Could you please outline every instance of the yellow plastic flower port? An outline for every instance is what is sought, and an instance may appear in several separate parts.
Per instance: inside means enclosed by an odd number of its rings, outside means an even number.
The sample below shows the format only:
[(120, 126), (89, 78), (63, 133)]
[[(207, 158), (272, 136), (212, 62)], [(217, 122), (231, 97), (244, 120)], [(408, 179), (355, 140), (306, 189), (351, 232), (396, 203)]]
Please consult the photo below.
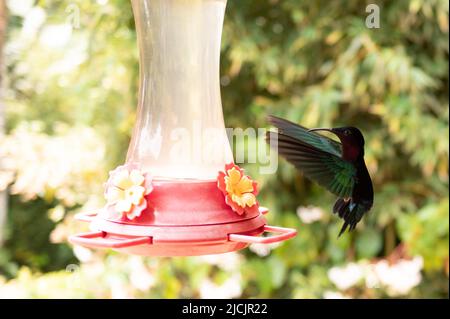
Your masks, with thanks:
[(258, 191), (256, 182), (252, 180), (246, 175), (244, 174), (243, 170), (236, 165), (232, 163), (225, 166), (225, 172), (219, 172), (218, 181), (218, 186), (225, 196), (226, 203), (237, 213), (240, 215), (252, 209), (258, 209), (258, 204), (256, 197)]

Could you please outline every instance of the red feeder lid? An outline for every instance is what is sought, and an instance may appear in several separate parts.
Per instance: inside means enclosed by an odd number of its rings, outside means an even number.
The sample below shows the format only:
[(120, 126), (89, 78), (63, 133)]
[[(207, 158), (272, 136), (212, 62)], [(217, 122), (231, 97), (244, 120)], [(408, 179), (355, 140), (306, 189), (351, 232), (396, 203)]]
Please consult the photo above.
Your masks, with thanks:
[[(254, 213), (239, 215), (235, 212), (225, 203), (223, 195), (217, 187), (216, 182), (165, 182), (160, 181), (154, 183), (154, 189), (148, 196), (149, 207), (138, 217), (132, 221), (123, 218), (119, 220), (111, 220), (105, 213), (93, 214), (85, 214), (77, 216), (82, 220), (91, 222), (91, 227), (94, 231), (90, 233), (76, 235), (69, 238), (72, 243), (94, 248), (109, 248), (133, 254), (160, 256), (188, 256), (221, 253), (238, 250), (246, 247), (252, 243), (272, 243), (286, 240), (296, 235), (296, 230), (292, 229), (267, 226), (266, 220), (262, 215), (268, 212), (263, 207)], [(265, 232), (279, 233), (270, 237), (258, 237)]]

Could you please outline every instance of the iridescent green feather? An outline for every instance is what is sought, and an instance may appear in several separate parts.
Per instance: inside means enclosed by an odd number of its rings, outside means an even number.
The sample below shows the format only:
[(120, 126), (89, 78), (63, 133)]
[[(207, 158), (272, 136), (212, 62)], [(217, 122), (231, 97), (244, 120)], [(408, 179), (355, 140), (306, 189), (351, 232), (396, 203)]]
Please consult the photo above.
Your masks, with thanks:
[(307, 177), (327, 189), (332, 193), (340, 197), (346, 198), (351, 196), (355, 182), (356, 169), (352, 164), (346, 161), (341, 158), (341, 144), (325, 137), (312, 132), (293, 123), (277, 118), (271, 117), (269, 121), (279, 129), (278, 133), (270, 132), (268, 138), (272, 146), (276, 145), (279, 154), (286, 158), (290, 162)]
[(335, 141), (320, 135), (314, 132), (309, 132), (308, 129), (287, 120), (273, 116), (268, 116), (268, 120), (270, 123), (278, 128), (278, 132), (295, 138), (300, 140), (325, 152), (327, 152), (339, 157), (341, 156), (341, 144)]

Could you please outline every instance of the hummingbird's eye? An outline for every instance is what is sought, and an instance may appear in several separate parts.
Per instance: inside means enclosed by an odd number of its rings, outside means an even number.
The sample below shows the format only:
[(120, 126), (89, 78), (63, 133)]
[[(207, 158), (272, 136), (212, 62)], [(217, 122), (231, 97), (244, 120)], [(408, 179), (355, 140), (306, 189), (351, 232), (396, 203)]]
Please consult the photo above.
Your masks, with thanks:
[(345, 137), (346, 136), (351, 135), (351, 131), (348, 129), (347, 128), (344, 132)]

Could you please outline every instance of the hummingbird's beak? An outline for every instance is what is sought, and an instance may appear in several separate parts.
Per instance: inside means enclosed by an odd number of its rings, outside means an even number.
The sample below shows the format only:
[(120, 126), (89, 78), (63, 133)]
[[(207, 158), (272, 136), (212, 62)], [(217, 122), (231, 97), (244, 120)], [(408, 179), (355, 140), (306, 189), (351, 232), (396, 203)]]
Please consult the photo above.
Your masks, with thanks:
[(330, 132), (335, 133), (333, 129), (325, 128), (312, 128), (314, 129), (309, 129), (308, 132), (321, 131), (326, 131)]
[(331, 132), (332, 133), (338, 137), (340, 139), (341, 139), (341, 135), (339, 131), (337, 129), (331, 128), (312, 128), (314, 129), (309, 129), (308, 132), (323, 131)]

